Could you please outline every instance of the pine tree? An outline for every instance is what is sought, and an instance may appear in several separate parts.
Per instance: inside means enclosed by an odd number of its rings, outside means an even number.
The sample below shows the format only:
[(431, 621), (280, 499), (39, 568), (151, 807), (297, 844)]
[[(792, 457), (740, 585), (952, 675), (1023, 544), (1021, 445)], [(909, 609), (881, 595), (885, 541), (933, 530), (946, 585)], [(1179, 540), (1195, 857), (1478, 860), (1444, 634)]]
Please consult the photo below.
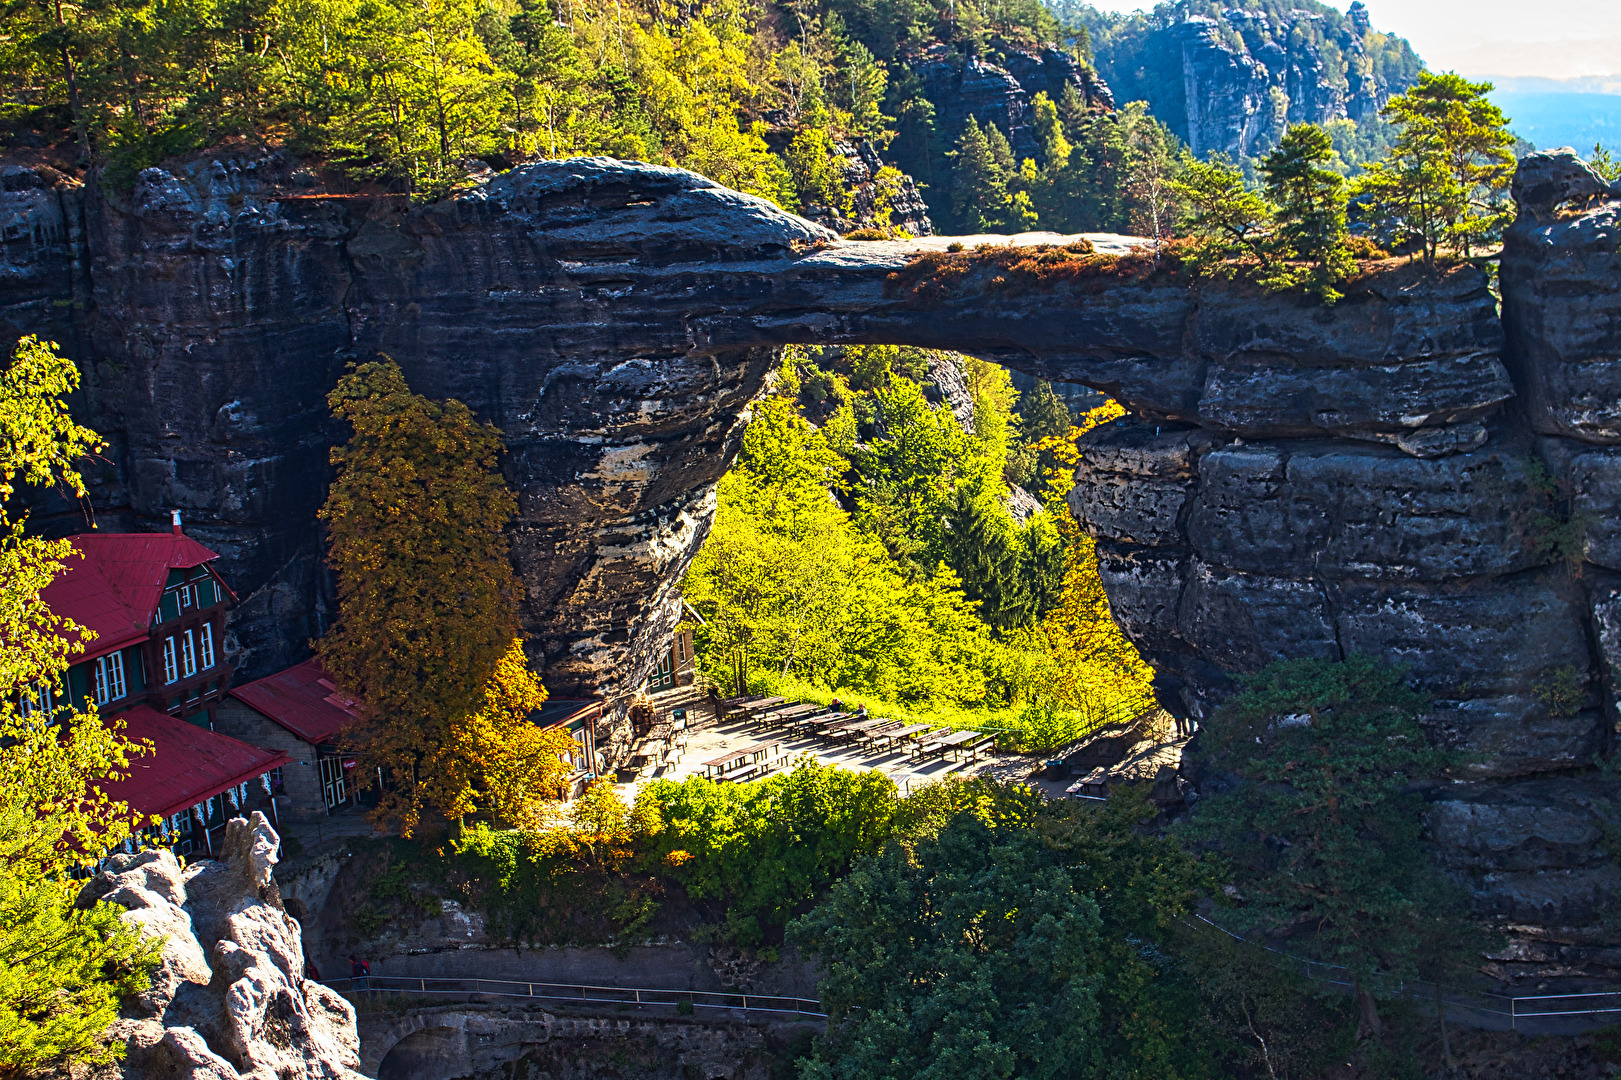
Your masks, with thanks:
[(1220, 756), (1219, 767), (1243, 778), (1239, 786), (1201, 801), (1189, 829), (1196, 839), (1216, 842), (1237, 865), (1243, 902), (1228, 918), (1263, 932), (1292, 931), (1295, 948), (1347, 967), (1358, 989), (1365, 1029), (1376, 1033), (1380, 1022), (1371, 984), (1376, 972), (1411, 979), (1422, 965), (1436, 968), (1433, 943), (1442, 933), (1435, 916), (1462, 908), (1461, 898), (1431, 867), (1422, 838), (1424, 799), (1415, 787), (1446, 767), (1448, 755), (1430, 748), (1420, 721), (1429, 699), (1406, 686), (1402, 672), (1355, 653), (1342, 662), (1305, 659), (1278, 662), (1243, 681), (1244, 691), (1226, 700), (1206, 726), (1207, 750)]
[(952, 211), (960, 230), (967, 234), (983, 233), (993, 228), (1001, 219), (1007, 199), (1007, 175), (994, 155), (991, 141), (970, 115), (958, 141), (952, 185)]
[(1262, 162), (1266, 193), (1276, 206), (1278, 225), (1273, 239), (1279, 256), (1285, 260), (1301, 260), (1314, 264), (1302, 281), (1291, 267), (1278, 267), (1289, 284), (1304, 283), (1330, 304), (1342, 296), (1334, 286), (1351, 273), (1355, 263), (1348, 249), (1346, 216), (1347, 194), (1345, 178), (1327, 166), (1335, 154), (1329, 134), (1314, 125), (1299, 125), (1289, 128), (1277, 148)]
[(1513, 139), (1502, 111), (1486, 99), (1491, 83), (1471, 83), (1457, 75), (1424, 73), (1409, 91), (1391, 100), (1380, 113), (1400, 131), (1388, 160), (1370, 164), (1355, 188), (1367, 205), (1365, 215), (1392, 245), (1417, 244), (1427, 262), (1433, 263), (1444, 246), (1469, 257), (1477, 246), (1495, 240), (1513, 217), (1506, 196), (1514, 165)]
[(408, 836), (429, 806), (451, 813), (453, 793), (447, 787), (445, 750), (456, 737), (456, 726), (484, 707), (497, 666), (517, 635), (517, 587), (504, 532), (517, 507), (500, 473), (501, 434), (457, 400), (438, 404), (410, 391), (398, 366), (388, 359), (354, 366), (328, 397), (335, 415), (352, 426), (352, 438), (330, 454), (337, 473), (320, 516), (329, 525), (329, 562), (337, 576), (339, 615), (333, 627), (316, 645), (324, 665), (341, 687), (362, 703), (362, 719), (349, 737), (363, 759), (363, 782), (382, 768), (386, 783), (377, 814), (398, 820)]
[(1028, 624), (1032, 617), (1031, 597), (1021, 570), (1021, 548), (1006, 510), (993, 500), (965, 485), (959, 486), (945, 517), (949, 564), (961, 580), (964, 594), (980, 603), (982, 619), (993, 628), (1004, 631)]

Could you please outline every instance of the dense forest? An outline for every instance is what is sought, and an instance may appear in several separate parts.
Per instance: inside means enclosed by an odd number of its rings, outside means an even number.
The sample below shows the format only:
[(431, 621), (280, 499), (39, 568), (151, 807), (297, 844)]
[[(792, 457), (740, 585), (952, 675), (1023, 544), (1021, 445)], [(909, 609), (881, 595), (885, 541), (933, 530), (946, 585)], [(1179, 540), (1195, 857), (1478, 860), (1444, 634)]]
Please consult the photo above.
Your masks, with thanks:
[[(752, 686), (825, 699), (837, 691), (901, 713), (947, 716), (962, 725), (1014, 728), (1016, 744), (1038, 750), (1066, 741), (1111, 713), (1151, 703), (1149, 669), (1111, 621), (1091, 541), (1076, 525), (1066, 503), (1079, 435), (1122, 412), (1111, 402), (1076, 418), (1044, 382), (1021, 399), (1004, 369), (973, 357), (880, 345), (838, 349), (790, 348), (768, 394), (755, 403), (742, 455), (721, 484), (715, 528), (684, 583), (685, 597), (704, 618), (696, 629), (700, 660), (712, 681), (744, 693)], [(930, 404), (941, 388), (954, 389), (956, 400)]]
[[(277, 145), (328, 166), (331, 182), (380, 185), (430, 198), (465, 182), (470, 158), (503, 168), (524, 160), (598, 153), (681, 166), (826, 220), (849, 215), (848, 147), (867, 141), (918, 183), (938, 229), (965, 232), (1032, 228), (1166, 233), (1159, 179), (1183, 153), (1174, 109), (1159, 100), (1151, 65), (1130, 76), (1121, 57), (1140, 46), (1149, 65), (1152, 42), (1087, 10), (1060, 19), (1036, 0), (977, 5), (919, 0), (726, 0), (681, 4), (648, 0), (253, 0), (118, 0), (72, 5), (46, 0), (7, 0), (0, 8), (0, 127), (12, 145), (52, 151), (58, 165), (101, 164), (106, 182), (127, 185), (139, 168), (220, 144)], [(1369, 53), (1381, 83), (1398, 90), (1415, 62), (1403, 43)], [(885, 170), (863, 225), (884, 228), (902, 176)], [(1092, 67), (1091, 40), (1108, 42), (1109, 70), (1123, 80), (1118, 110)], [(1336, 136), (1349, 154), (1361, 128), (1346, 120)], [(1019, 70), (1023, 89), (985, 63)]]

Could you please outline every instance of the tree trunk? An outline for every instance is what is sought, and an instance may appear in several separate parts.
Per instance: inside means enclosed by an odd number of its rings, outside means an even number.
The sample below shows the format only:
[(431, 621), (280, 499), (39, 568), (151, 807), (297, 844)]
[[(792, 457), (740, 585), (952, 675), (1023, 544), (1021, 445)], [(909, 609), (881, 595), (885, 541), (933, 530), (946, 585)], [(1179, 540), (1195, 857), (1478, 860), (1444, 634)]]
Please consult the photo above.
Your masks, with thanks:
[(1376, 999), (1362, 985), (1356, 988), (1359, 1010), (1359, 1020), (1358, 1039), (1371, 1038), (1376, 1040), (1382, 1037), (1382, 1021), (1378, 1011)]
[(1449, 1070), (1455, 1067), (1455, 1062), (1450, 1047), (1449, 1035), (1445, 1017), (1445, 1004), (1442, 994), (1442, 985), (1438, 980), (1435, 984), (1435, 1004), (1442, 1048), (1443, 1063)]

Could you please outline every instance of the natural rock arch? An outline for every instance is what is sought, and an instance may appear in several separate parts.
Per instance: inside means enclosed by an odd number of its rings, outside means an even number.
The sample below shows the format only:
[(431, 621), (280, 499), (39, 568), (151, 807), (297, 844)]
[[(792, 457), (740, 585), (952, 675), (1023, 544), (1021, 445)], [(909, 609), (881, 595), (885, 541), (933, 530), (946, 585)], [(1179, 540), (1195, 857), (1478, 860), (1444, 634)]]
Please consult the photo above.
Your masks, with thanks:
[[(509, 478), (521, 501), (512, 550), (528, 592), (525, 616), (555, 691), (633, 687), (678, 613), (674, 584), (706, 532), (713, 487), (736, 451), (743, 413), (779, 344), (876, 342), (952, 348), (1110, 393), (1137, 415), (1093, 435), (1071, 505), (1096, 536), (1116, 618), (1159, 669), (1166, 703), (1198, 715), (1235, 670), (1282, 656), (1370, 652), (1404, 663), (1441, 699), (1440, 734), (1472, 750), (1478, 764), (1438, 802), (1432, 823), (1451, 865), (1474, 882), (1481, 907), (1516, 923), (1561, 927), (1569, 957), (1593, 956), (1598, 909), (1621, 885), (1591, 806), (1610, 788), (1580, 769), (1613, 738), (1611, 659), (1621, 647), (1620, 422), (1615, 201), (1574, 159), (1538, 155), (1521, 171), (1522, 214), (1503, 257), (1503, 318), (1481, 272), (1463, 267), (1435, 277), (1398, 263), (1354, 282), (1336, 307), (1223, 282), (1192, 284), (1164, 275), (1102, 276), (1014, 291), (970, 273), (940, 303), (922, 304), (886, 280), (920, 253), (952, 242), (843, 242), (803, 220), (684, 172), (599, 159), (536, 163), (427, 207), (389, 198), (294, 194), (289, 162), (197, 162), (179, 173), (146, 170), (127, 203), (10, 174), (0, 201), (10, 278), (0, 281), (0, 314), (19, 332), (49, 332), (86, 361), (90, 420), (115, 438), (121, 470), (103, 479), (102, 500), (135, 521), (160, 522), (178, 505), (192, 530), (221, 549), (246, 600), (236, 623), (250, 671), (288, 660), (324, 619), (314, 518), (333, 436), (323, 398), (348, 359), (387, 351), (425, 394), (460, 397), (507, 432)], [(1556, 716), (1538, 691), (1563, 666), (1585, 678), (1586, 700)], [(1581, 514), (1556, 521), (1554, 490), (1567, 492)], [(1127, 238), (1096, 237), (1100, 249), (1125, 250)], [(1577, 577), (1561, 553), (1587, 557)]]

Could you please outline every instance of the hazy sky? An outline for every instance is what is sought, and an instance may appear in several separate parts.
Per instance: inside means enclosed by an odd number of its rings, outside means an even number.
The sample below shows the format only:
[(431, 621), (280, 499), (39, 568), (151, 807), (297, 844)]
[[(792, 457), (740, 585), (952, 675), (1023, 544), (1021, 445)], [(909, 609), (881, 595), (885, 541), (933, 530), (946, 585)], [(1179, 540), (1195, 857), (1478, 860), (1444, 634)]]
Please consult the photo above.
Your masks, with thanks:
[[(1621, 3), (1616, 0), (1509, 0), (1366, 0), (1374, 28), (1406, 37), (1432, 70), (1455, 70), (1465, 75), (1534, 76), (1557, 78), (1621, 75)], [(1153, 6), (1151, 0), (1091, 0), (1099, 9), (1125, 11)], [(1328, 0), (1343, 11), (1351, 0)]]

